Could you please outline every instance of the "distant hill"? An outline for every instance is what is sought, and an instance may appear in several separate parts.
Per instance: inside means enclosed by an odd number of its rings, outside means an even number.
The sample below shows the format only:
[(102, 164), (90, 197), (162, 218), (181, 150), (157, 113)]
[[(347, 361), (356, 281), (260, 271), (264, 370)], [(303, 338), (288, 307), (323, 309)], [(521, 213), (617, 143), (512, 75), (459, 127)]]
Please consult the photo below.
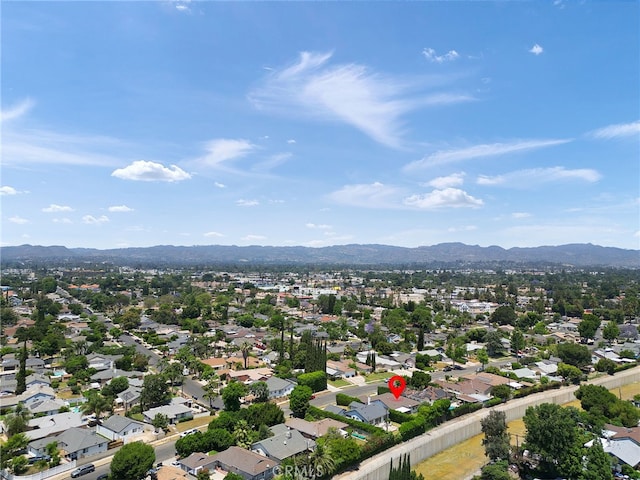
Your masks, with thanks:
[(640, 268), (640, 250), (631, 250), (587, 244), (575, 244), (505, 249), (498, 246), (483, 247), (458, 243), (443, 243), (438, 245), (409, 248), (375, 244), (369, 245), (353, 244), (318, 248), (304, 247), (240, 246), (173, 246), (169, 245), (138, 248), (109, 249), (67, 248), (63, 246), (37, 246), (27, 245), (0, 247), (0, 261), (5, 264), (51, 261), (59, 262), (104, 261), (122, 265), (182, 265), (241, 264), (352, 265), (416, 266), (509, 264), (524, 265), (542, 264), (546, 265), (555, 264), (570, 265), (579, 267), (596, 266), (631, 268)]

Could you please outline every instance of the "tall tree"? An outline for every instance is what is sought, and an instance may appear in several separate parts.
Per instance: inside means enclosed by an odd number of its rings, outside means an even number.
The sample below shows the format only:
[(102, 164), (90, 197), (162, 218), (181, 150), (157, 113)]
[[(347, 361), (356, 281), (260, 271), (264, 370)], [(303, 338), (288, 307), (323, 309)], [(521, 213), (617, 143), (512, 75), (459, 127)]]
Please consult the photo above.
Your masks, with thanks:
[(26, 362), (28, 355), (27, 350), (26, 341), (24, 341), (20, 356), (19, 370), (16, 375), (16, 381), (17, 383), (15, 391), (16, 395), (19, 395), (26, 391)]
[(166, 378), (162, 375), (152, 375), (144, 376), (143, 385), (141, 390), (140, 399), (141, 407), (143, 411), (152, 408), (163, 405), (169, 402), (170, 398), (169, 388), (166, 382)]
[(241, 406), (241, 400), (247, 393), (247, 387), (243, 383), (235, 381), (228, 384), (222, 391), (222, 398), (224, 405), (225, 411), (239, 411)]
[(485, 454), (491, 461), (508, 460), (510, 448), (509, 436), (507, 432), (506, 415), (503, 411), (491, 410), (489, 415), (481, 420), (481, 425), (484, 436), (482, 440), (482, 444), (485, 448)]
[(304, 418), (309, 407), (309, 402), (312, 395), (312, 391), (310, 387), (298, 385), (293, 390), (289, 396), (289, 402), (290, 408), (294, 416), (300, 418)]

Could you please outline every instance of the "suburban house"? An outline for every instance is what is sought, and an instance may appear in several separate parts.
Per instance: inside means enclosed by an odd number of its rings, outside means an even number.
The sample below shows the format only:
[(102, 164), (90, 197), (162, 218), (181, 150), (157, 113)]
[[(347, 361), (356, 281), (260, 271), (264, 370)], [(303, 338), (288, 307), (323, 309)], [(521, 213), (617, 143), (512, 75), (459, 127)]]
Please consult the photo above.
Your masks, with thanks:
[(352, 402), (349, 406), (349, 410), (339, 408), (336, 410), (326, 408), (327, 411), (332, 411), (346, 417), (359, 421), (373, 425), (377, 425), (388, 422), (388, 409), (384, 403), (376, 400), (368, 404), (363, 404), (359, 402)]
[(605, 452), (609, 454), (613, 458), (614, 462), (620, 465), (625, 464), (635, 468), (640, 464), (640, 427), (620, 427), (609, 424), (605, 424), (602, 437), (596, 440), (592, 440), (584, 445), (589, 447), (596, 441), (600, 441)]
[(315, 441), (304, 437), (299, 431), (290, 429), (285, 426), (285, 431), (255, 443), (250, 447), (252, 451), (273, 460), (280, 462), (286, 459), (303, 452), (315, 449)]
[(299, 418), (292, 418), (294, 417), (286, 419), (285, 425), (291, 429), (299, 431), (305, 438), (316, 439), (327, 434), (330, 428), (334, 428), (344, 436), (347, 433), (343, 430), (348, 426), (347, 424), (330, 418), (326, 418), (318, 421), (312, 422)]
[(356, 371), (345, 362), (327, 361), (326, 373), (329, 377), (334, 379), (341, 378), (350, 378), (356, 376)]
[(185, 458), (178, 461), (181, 469), (196, 477), (200, 471), (205, 469), (211, 471), (215, 469), (215, 462), (214, 457), (200, 452), (195, 452)]
[(279, 462), (268, 458), (251, 451), (236, 446), (232, 446), (225, 450), (212, 456), (215, 468), (220, 469), (228, 473), (235, 473), (242, 476), (246, 480), (269, 480), (273, 477)]
[(383, 403), (388, 410), (396, 410), (403, 413), (416, 413), (420, 404), (418, 401), (401, 395), (397, 399), (392, 393), (388, 392), (371, 398), (372, 401), (379, 401)]
[[(60, 454), (69, 460), (75, 460), (105, 452), (107, 452), (109, 440), (88, 429), (72, 427), (59, 434), (54, 438), (58, 444), (58, 448), (61, 450)], [(42, 439), (43, 442), (49, 439)]]
[(112, 441), (117, 440), (121, 440), (125, 443), (132, 441), (133, 438), (143, 433), (145, 429), (145, 424), (121, 415), (113, 415), (96, 427), (96, 432)]
[(54, 415), (34, 418), (28, 421), (28, 425), (31, 429), (23, 432), (30, 440), (34, 440), (54, 435), (70, 428), (83, 426), (87, 424), (87, 420), (82, 418), (82, 413), (66, 412)]
[(174, 424), (184, 419), (188, 419), (193, 418), (193, 412), (188, 406), (177, 404), (173, 404), (152, 408), (142, 413), (146, 423), (152, 423), (156, 415), (161, 414), (166, 415), (170, 424)]
[(94, 368), (98, 371), (107, 370), (113, 369), (115, 360), (119, 357), (114, 356), (95, 354), (91, 354), (86, 356), (88, 363), (88, 368)]
[(272, 399), (284, 397), (288, 396), (293, 390), (296, 385), (295, 383), (285, 379), (282, 379), (278, 377), (272, 376), (265, 381), (269, 390), (269, 398)]
[(119, 393), (116, 398), (115, 402), (126, 410), (130, 409), (132, 407), (140, 401), (141, 391), (140, 387), (129, 386), (127, 389)]
[(26, 404), (28, 409), (33, 416), (38, 416), (42, 415), (46, 416), (53, 415), (57, 414), (63, 408), (67, 406), (63, 401), (56, 399), (47, 399), (49, 398), (35, 401)]

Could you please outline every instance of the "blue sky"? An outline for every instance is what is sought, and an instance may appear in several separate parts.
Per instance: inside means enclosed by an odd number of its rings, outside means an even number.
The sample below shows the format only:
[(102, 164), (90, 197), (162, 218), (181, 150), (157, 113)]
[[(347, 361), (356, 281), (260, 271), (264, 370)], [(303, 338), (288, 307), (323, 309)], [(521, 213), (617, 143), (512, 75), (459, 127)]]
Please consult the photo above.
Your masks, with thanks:
[(572, 2), (557, 0), (541, 2), (2, 2), (1, 75), (1, 208), (3, 245), (29, 244), (105, 248), (160, 245), (288, 245), (319, 246), (375, 243), (412, 247), (453, 241), (508, 247), (584, 243), (640, 249), (640, 2)]

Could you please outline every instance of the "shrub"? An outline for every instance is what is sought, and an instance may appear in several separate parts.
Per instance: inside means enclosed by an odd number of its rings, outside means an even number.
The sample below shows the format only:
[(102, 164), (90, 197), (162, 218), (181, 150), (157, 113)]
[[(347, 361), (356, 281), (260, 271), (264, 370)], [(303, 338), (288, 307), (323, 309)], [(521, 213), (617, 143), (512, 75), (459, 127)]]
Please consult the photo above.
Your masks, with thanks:
[(353, 401), (361, 403), (359, 399), (342, 393), (337, 393), (336, 396), (336, 404), (342, 406), (346, 406), (350, 405)]
[(300, 374), (297, 378), (298, 384), (302, 386), (307, 386), (311, 388), (312, 392), (318, 392), (327, 389), (327, 381), (326, 372), (317, 371), (315, 372)]

